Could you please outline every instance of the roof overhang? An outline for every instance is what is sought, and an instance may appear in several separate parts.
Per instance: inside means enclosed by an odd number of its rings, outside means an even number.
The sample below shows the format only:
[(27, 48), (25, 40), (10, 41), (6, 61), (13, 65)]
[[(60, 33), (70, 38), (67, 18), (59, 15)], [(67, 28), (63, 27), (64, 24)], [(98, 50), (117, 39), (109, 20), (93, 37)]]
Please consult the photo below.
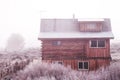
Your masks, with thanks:
[(58, 32), (60, 33), (56, 32), (43, 32), (42, 34), (42, 31), (39, 35), (38, 39), (40, 40), (43, 39), (82, 39), (95, 38), (105, 38), (114, 39), (114, 37), (112, 33), (113, 32), (74, 32), (68, 33), (64, 33), (60, 32), (62, 33)]

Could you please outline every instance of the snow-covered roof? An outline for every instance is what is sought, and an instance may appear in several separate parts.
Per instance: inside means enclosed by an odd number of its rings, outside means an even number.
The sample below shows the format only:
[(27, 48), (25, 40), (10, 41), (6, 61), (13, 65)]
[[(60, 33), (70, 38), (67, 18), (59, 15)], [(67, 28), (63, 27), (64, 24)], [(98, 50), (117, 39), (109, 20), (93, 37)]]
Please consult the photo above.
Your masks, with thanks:
[(77, 32), (75, 31), (79, 32), (79, 24), (77, 20), (77, 19), (72, 20), (74, 19), (42, 19), (41, 22), (41, 32), (54, 32), (52, 31), (61, 32)]
[(46, 32), (44, 33), (40, 33), (39, 35), (39, 39), (45, 38), (43, 39), (56, 38), (54, 39), (59, 38), (77, 38), (75, 39), (79, 38), (82, 39), (83, 38), (87, 38), (85, 39), (90, 38), (112, 38), (110, 39), (114, 38), (112, 32), (101, 32), (97, 33), (99, 32), (95, 33), (86, 32), (88, 33), (81, 32), (71, 33), (58, 33), (54, 32), (48, 33), (50, 32)]
[[(93, 19), (88, 18), (90, 19), (85, 19), (81, 18), (83, 19), (41, 19), (41, 24), (39, 39), (44, 38), (113, 38), (113, 35), (111, 29), (110, 19), (104, 18), (106, 19), (102, 18), (104, 19), (101, 18)], [(80, 22), (82, 22), (83, 21), (87, 21), (85, 22), (94, 21), (98, 21), (102, 23), (102, 31), (100, 32), (80, 32)]]
[[(80, 29), (79, 25), (80, 27), (80, 22), (84, 21), (85, 22), (82, 18), (81, 20), (83, 21), (78, 21), (78, 19), (42, 19), (41, 21), (40, 32), (79, 32), (79, 27)], [(103, 22), (103, 31), (111, 31), (111, 27), (110, 20), (108, 19), (97, 19), (95, 20), (98, 21), (99, 20), (101, 23), (101, 20), (105, 20)], [(89, 20), (89, 21), (94, 20), (96, 19), (90, 19)], [(88, 20), (87, 18), (86, 20)]]

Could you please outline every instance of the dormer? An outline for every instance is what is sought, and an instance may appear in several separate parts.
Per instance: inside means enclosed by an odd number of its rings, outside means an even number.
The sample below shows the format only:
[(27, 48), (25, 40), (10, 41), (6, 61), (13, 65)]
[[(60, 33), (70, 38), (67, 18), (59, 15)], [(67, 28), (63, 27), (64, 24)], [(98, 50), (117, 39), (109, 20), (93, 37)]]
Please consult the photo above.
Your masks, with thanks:
[(89, 20), (85, 19), (87, 20), (83, 19), (85, 20), (79, 20), (79, 26), (80, 32), (101, 32), (103, 29), (103, 21), (105, 20), (101, 19), (97, 19), (99, 20), (95, 19), (87, 19)]

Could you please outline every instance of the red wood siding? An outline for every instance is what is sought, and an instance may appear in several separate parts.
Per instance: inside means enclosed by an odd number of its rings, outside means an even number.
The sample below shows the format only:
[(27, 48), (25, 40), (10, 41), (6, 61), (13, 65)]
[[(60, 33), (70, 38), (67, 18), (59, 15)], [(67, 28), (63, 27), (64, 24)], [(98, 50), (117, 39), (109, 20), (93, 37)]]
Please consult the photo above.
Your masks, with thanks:
[(85, 56), (85, 41), (77, 40), (68, 40), (70, 41), (66, 40), (57, 40), (62, 42), (61, 43), (60, 45), (55, 45), (57, 46), (53, 45), (52, 44), (53, 40), (48, 40), (50, 41), (43, 41), (42, 46), (42, 54), (44, 59), (47, 58), (48, 59), (49, 58), (50, 60), (50, 57), (49, 56), (53, 57), (51, 59), (52, 59), (55, 58), (53, 59), (60, 58), (61, 59), (62, 58), (66, 58), (80, 56)]
[[(109, 39), (102, 39), (105, 40), (105, 47), (104, 48), (92, 48), (92, 47), (91, 48), (89, 42), (90, 40), (88, 41), (88, 44), (87, 44), (87, 49), (86, 49), (87, 50), (87, 56), (89, 56), (89, 57), (110, 57), (110, 42), (109, 42)], [(94, 39), (94, 40), (97, 40), (97, 39)], [(91, 39), (92, 40), (92, 39)]]
[[(50, 62), (51, 63), (55, 61), (62, 61), (64, 66), (69, 66), (73, 69), (78, 70), (78, 62), (81, 61), (85, 61), (89, 62), (89, 70), (94, 70), (102, 66), (105, 66), (110, 64), (110, 43), (109, 39), (101, 39), (101, 40), (105, 40), (105, 47), (103, 48), (91, 48), (90, 45), (90, 40), (98, 40), (100, 39), (74, 39), (76, 40), (72, 39), (73, 40), (69, 39), (63, 39), (59, 40), (55, 39), (57, 40), (44, 40), (42, 42), (42, 60), (46, 62)], [(61, 41), (61, 44), (59, 45), (52, 45), (52, 42), (54, 41)]]

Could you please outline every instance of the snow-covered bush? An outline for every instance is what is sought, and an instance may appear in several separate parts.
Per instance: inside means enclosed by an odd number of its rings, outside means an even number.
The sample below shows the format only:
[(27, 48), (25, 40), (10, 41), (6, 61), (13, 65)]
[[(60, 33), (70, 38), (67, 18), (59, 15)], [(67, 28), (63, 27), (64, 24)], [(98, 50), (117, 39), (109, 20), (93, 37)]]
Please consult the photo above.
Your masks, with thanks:
[(5, 50), (4, 51), (0, 51), (0, 80), (2, 80), (4, 78), (9, 77), (7, 76), (12, 75), (16, 73), (16, 72), (25, 68), (25, 66), (29, 64), (29, 62), (34, 61), (32, 60), (36, 59), (40, 60), (40, 55), (41, 57), (40, 50), (41, 49), (35, 48), (31, 48), (21, 51), (9, 52)]
[[(11, 70), (8, 75), (3, 78), (6, 78), (7, 78), (7, 77), (12, 79), (13, 80), (120, 80), (120, 63), (119, 61), (111, 64), (111, 65), (105, 68), (101, 68), (96, 71), (86, 71), (88, 72), (77, 71), (73, 70), (68, 67), (68, 68), (63, 66), (59, 64), (56, 64), (44, 63), (39, 60), (35, 60), (29, 64), (23, 69), (22, 69), (15, 68), (15, 64), (13, 65), (14, 64), (9, 65), (11, 64), (5, 64), (5, 62), (3, 63), (4, 65), (3, 69), (2, 67), (0, 68), (3, 72), (2, 75), (4, 76), (8, 70), (8, 69)], [(0, 78), (1, 80), (3, 79), (1, 78)], [(16, 70), (16, 71), (15, 71), (13, 70)], [(17, 72), (17, 73), (15, 72), (17, 71)], [(16, 69), (17, 69), (19, 70), (17, 70)]]
[(12, 74), (14, 74), (18, 71), (24, 69), (27, 64), (28, 66), (29, 61), (27, 60), (21, 60), (17, 61), (19, 60), (14, 61), (2, 60), (4, 61), (0, 61), (0, 80), (3, 78), (7, 78), (6, 77)]
[(35, 61), (31, 62), (24, 70), (22, 70), (19, 72), (18, 73), (14, 80), (78, 80), (78, 78), (79, 77), (75, 76), (76, 75), (76, 71), (74, 71), (69, 68), (67, 68), (59, 64), (54, 64), (44, 63), (40, 61)]
[(110, 65), (109, 67), (105, 68), (100, 68), (99, 70), (95, 71), (85, 71), (87, 72), (77, 71), (73, 70), (68, 67), (68, 68), (63, 66), (59, 64), (56, 64), (44, 63), (40, 61), (34, 61), (32, 62), (28, 65), (27, 65), (25, 69), (20, 71), (15, 75), (14, 74), (13, 80), (120, 80), (120, 62), (117, 62)]

